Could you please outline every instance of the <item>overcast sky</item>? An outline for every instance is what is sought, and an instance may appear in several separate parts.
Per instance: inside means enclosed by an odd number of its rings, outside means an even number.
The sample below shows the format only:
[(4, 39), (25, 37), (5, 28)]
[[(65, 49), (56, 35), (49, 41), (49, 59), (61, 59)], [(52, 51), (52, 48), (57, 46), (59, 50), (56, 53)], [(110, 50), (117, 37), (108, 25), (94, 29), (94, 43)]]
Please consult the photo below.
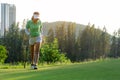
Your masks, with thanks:
[(90, 21), (91, 24), (95, 24), (96, 28), (97, 27), (103, 28), (105, 25), (109, 33), (113, 33), (115, 31), (113, 30), (118, 30), (119, 27), (120, 29), (120, 13), (119, 9), (120, 7), (119, 0), (0, 0), (0, 3), (6, 3), (15, 4), (16, 6), (16, 11), (17, 17), (16, 15), (17, 21), (22, 22), (24, 18), (25, 19), (30, 19), (34, 11), (39, 11), (42, 22), (46, 22), (61, 21), (69, 21), (78, 23), (87, 25)]

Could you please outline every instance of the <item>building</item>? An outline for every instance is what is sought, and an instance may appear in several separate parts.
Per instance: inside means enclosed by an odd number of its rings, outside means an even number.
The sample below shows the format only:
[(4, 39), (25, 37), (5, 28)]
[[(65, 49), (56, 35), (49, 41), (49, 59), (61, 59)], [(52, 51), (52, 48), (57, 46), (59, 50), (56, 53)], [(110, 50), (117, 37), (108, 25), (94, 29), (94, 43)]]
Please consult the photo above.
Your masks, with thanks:
[(0, 6), (1, 9), (0, 10), (1, 14), (0, 12), (0, 22), (1, 26), (0, 29), (0, 33), (1, 35), (0, 36), (4, 36), (5, 32), (6, 31), (7, 31), (12, 24), (16, 23), (16, 6), (13, 4), (1, 3)]

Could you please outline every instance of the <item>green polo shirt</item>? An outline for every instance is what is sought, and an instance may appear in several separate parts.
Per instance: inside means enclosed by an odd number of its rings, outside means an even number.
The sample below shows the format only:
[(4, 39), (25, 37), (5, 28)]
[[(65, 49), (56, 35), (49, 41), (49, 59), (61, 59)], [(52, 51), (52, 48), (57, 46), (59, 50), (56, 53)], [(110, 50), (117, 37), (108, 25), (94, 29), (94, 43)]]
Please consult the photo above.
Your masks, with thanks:
[(42, 24), (40, 20), (37, 21), (37, 23), (35, 23), (31, 20), (29, 20), (26, 25), (26, 28), (30, 30), (30, 35), (31, 37), (35, 37), (40, 36), (41, 31), (42, 27)]

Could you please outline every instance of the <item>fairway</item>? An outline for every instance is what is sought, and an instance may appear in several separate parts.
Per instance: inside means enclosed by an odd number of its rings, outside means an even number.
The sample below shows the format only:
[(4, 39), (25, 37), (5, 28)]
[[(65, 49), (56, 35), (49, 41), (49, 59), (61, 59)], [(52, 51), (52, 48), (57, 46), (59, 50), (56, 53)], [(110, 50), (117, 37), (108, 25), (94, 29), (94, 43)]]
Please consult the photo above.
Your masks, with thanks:
[(70, 64), (60, 65), (44, 67), (45, 66), (40, 67), (40, 65), (38, 70), (22, 69), (0, 69), (0, 80), (120, 80), (120, 69), (119, 71), (120, 65), (120, 59), (108, 59), (106, 60), (101, 60), (93, 62), (88, 62), (80, 63)]

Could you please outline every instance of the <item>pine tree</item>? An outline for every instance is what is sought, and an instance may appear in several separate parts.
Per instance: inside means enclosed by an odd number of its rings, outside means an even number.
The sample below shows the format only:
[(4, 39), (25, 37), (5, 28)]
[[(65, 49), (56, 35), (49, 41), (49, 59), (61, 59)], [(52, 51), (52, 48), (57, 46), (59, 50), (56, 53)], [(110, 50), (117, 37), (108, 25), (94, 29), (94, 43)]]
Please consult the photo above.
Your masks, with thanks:
[(118, 32), (114, 31), (114, 35), (112, 36), (111, 43), (110, 53), (109, 56), (112, 57), (117, 57), (117, 33)]
[(47, 39), (48, 44), (49, 43), (53, 42), (54, 38), (55, 37), (54, 32), (52, 28), (50, 28), (48, 32)]

